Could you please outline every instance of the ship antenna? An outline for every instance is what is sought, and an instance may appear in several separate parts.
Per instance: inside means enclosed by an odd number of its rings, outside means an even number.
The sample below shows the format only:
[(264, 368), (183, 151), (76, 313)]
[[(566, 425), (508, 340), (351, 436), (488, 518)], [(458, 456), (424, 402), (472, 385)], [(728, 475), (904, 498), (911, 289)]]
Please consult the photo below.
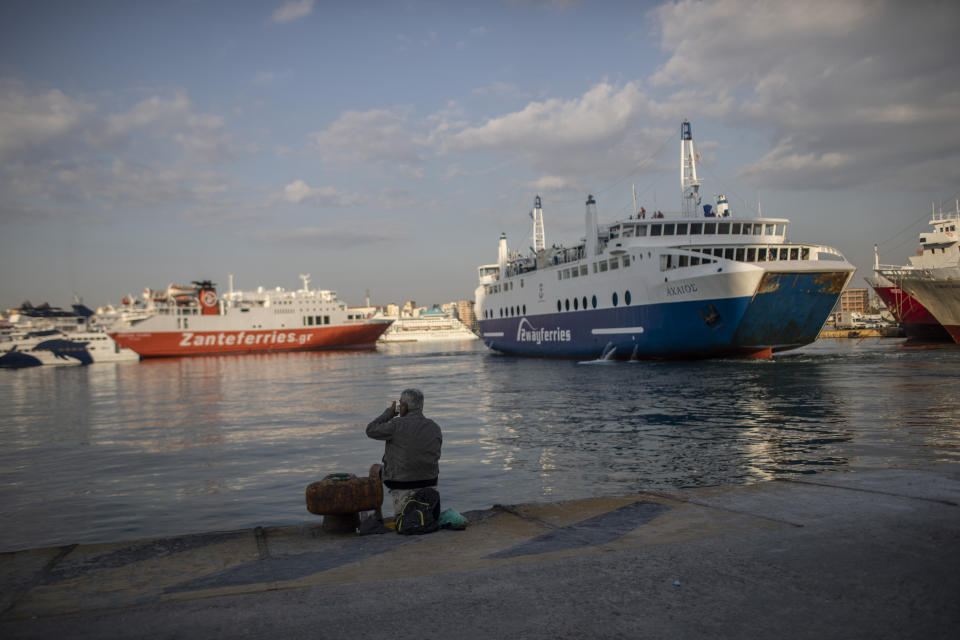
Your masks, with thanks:
[(300, 274), (299, 276), (303, 281), (304, 287), (303, 291), (309, 291), (309, 288), (310, 274)]
[(696, 170), (696, 164), (691, 126), (688, 120), (684, 120), (681, 126), (681, 181), (683, 216), (688, 217), (695, 217), (701, 201), (699, 193), (700, 182), (697, 177)]

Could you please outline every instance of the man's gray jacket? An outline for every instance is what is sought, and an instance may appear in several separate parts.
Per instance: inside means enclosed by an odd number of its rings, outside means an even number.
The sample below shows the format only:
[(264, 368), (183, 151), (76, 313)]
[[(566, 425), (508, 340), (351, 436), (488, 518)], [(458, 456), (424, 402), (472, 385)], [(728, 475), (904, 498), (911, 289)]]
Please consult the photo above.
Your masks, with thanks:
[(383, 458), (383, 479), (388, 488), (394, 489), (415, 488), (435, 485), (439, 474), (439, 459), (441, 454), (442, 436), (440, 427), (434, 422), (423, 415), (422, 410), (410, 411), (404, 416), (395, 416), (389, 408), (366, 427), (367, 437), (385, 441), (385, 450)]

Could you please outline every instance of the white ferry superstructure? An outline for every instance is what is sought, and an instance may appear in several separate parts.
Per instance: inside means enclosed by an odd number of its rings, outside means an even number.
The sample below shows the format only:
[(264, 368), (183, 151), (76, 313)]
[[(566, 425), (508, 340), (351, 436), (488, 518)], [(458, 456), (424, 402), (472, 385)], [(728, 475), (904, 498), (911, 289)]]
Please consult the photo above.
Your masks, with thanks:
[(916, 299), (949, 334), (955, 343), (960, 343), (960, 201), (956, 201), (956, 212), (932, 212), (930, 223), (931, 229), (920, 234), (920, 255), (909, 257), (909, 264), (904, 266), (877, 265), (875, 271)]
[(393, 323), (379, 338), (379, 342), (428, 342), (474, 340), (479, 337), (451, 313), (447, 313), (437, 310), (429, 310), (417, 316), (408, 316), (402, 315), (396, 318)]
[(690, 124), (684, 120), (681, 129), (681, 156), (682, 214), (650, 218), (640, 211), (624, 220), (599, 224), (595, 198), (587, 196), (584, 241), (574, 247), (546, 246), (540, 197), (535, 198), (533, 253), (525, 255), (509, 251), (504, 233), (500, 237), (497, 263), (480, 266), (475, 299), (482, 340), (492, 349), (516, 355), (581, 358), (691, 358), (729, 356), (768, 358), (776, 352), (813, 343), (855, 269), (838, 250), (823, 245), (787, 243), (788, 219), (761, 217), (745, 218), (733, 215), (724, 196), (718, 196), (716, 206), (701, 203)]
[(303, 289), (289, 292), (279, 287), (271, 290), (260, 287), (254, 291), (230, 291), (219, 298), (213, 283), (206, 281), (195, 282), (193, 287), (169, 287), (167, 291), (159, 293), (148, 290), (144, 294), (144, 306), (135, 312), (121, 317), (108, 331), (121, 346), (130, 348), (144, 357), (157, 357), (256, 352), (375, 348), (376, 340), (392, 322), (390, 318), (373, 317), (359, 310), (354, 310), (338, 299), (335, 291), (309, 289), (309, 275), (301, 275)]

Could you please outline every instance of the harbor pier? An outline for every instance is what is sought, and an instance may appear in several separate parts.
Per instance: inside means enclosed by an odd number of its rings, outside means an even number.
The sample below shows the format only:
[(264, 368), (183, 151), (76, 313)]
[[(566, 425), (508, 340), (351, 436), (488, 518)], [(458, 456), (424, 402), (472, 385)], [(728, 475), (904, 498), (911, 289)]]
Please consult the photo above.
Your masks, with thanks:
[(624, 637), (635, 638), (953, 638), (960, 622), (960, 467), (946, 465), (923, 469), (905, 468), (795, 476), (742, 487), (688, 489), (561, 502), (497, 506), (467, 513), (469, 528), (420, 536), (327, 534), (317, 525), (269, 527), (147, 540), (29, 549), (0, 555), (0, 636), (7, 638), (492, 638)]

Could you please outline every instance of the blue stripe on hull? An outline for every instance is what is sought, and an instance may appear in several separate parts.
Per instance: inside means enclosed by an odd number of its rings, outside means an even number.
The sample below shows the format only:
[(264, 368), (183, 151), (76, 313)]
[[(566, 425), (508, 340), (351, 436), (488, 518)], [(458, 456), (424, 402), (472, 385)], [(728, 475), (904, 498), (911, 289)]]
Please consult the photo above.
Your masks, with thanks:
[(768, 348), (779, 350), (799, 347), (814, 342), (824, 323), (834, 307), (850, 274), (844, 271), (820, 273), (769, 273), (765, 274), (736, 334), (735, 343), (743, 347)]
[[(616, 347), (614, 358), (690, 358), (747, 353), (734, 343), (734, 337), (742, 317), (751, 302), (749, 297), (707, 300), (558, 313), (479, 321), (484, 342), (491, 348), (508, 354), (548, 357), (595, 358), (603, 354), (609, 345)], [(618, 328), (634, 328), (627, 333), (619, 333)]]

